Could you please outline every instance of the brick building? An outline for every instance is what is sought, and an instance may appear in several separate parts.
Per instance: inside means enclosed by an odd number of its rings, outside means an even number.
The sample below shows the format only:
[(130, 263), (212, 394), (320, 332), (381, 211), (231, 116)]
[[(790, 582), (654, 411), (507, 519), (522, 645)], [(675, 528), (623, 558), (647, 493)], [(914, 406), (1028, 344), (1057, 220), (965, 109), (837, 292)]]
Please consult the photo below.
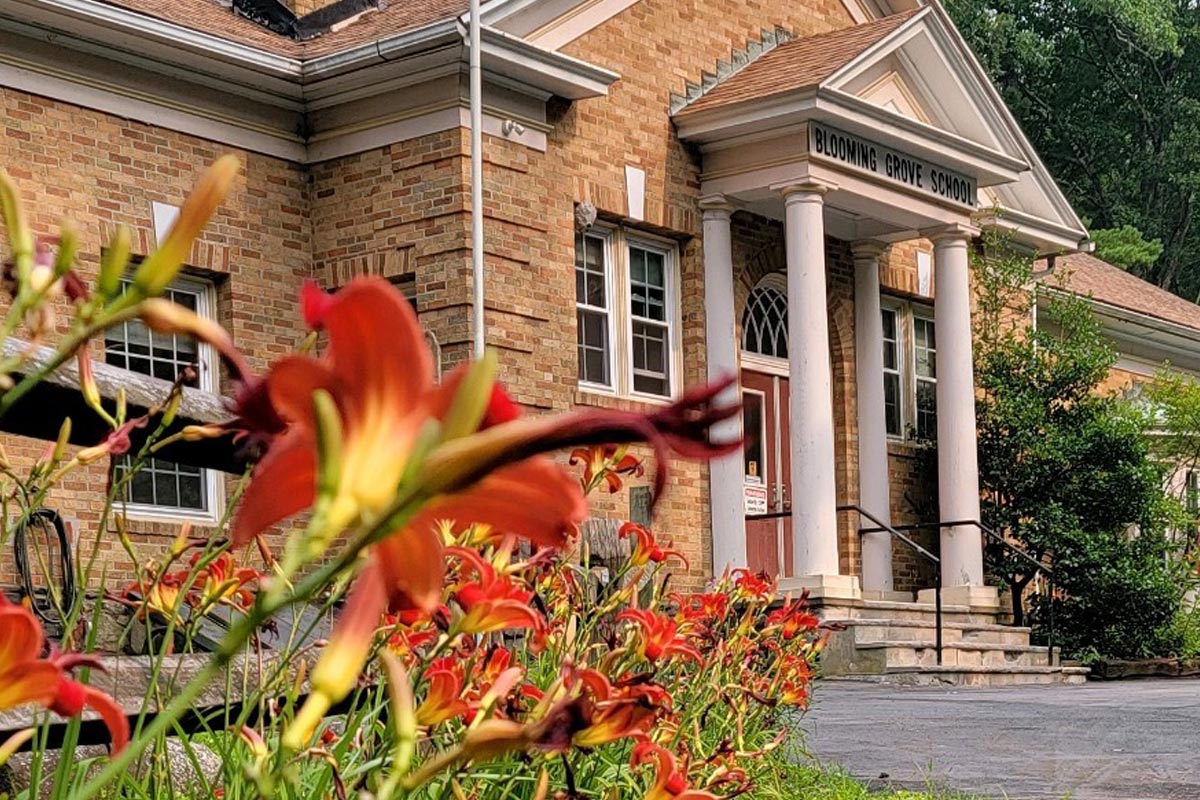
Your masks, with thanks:
[[(912, 599), (931, 577), (909, 553), (849, 505), (885, 523), (977, 520), (968, 248), (987, 225), (1039, 256), (1078, 252), (1087, 233), (939, 4), (922, 0), (810, 0), (782, 3), (663, 0), (488, 0), (482, 14), (486, 340), (500, 354), (504, 381), (531, 414), (583, 406), (648, 408), (712, 375), (740, 373), (749, 443), (744, 454), (707, 466), (679, 464), (656, 526), (691, 558), (686, 581), (697, 585), (729, 564), (767, 569), (830, 598)], [(224, 323), (257, 368), (297, 344), (297, 289), (307, 277), (334, 288), (357, 274), (383, 274), (412, 297), (444, 369), (469, 356), (472, 333), (466, 1), (233, 0), (0, 0), (0, 162), (37, 201), (32, 222), (48, 234), (65, 215), (81, 225), (85, 267), (93, 270), (114, 225), (130, 225), (142, 253), (151, 248), (200, 170), (222, 152), (236, 151), (245, 163), (238, 185), (196, 248), (177, 296)], [(163, 461), (135, 488), (127, 516), (134, 545), (154, 553), (189, 519), (202, 529), (220, 520), (227, 487), (209, 471)], [(979, 530), (966, 524), (939, 533), (948, 591), (961, 604), (994, 608), (995, 592), (984, 587)], [(104, 358), (113, 365), (163, 376), (205, 353), (182, 341), (152, 341), (135, 325), (108, 337)], [(94, 533), (105, 477), (98, 467), (51, 498), (85, 536)], [(597, 501), (597, 515), (635, 517), (645, 495), (638, 488)], [(131, 567), (113, 540), (100, 536), (114, 576)], [(25, 439), (8, 450), (29, 459), (45, 445)], [(221, 392), (220, 374), (206, 368), (201, 388)]]

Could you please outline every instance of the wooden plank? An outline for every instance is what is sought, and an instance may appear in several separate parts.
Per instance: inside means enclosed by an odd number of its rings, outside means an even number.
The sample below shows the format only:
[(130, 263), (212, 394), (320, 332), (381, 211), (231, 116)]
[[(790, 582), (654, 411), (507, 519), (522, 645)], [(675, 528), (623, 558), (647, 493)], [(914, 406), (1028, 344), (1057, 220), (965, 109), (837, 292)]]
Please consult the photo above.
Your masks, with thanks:
[[(71, 444), (86, 446), (99, 444), (109, 432), (107, 426), (86, 404), (82, 397), (76, 360), (72, 358), (24, 397), (0, 421), (0, 431), (51, 441), (56, 440), (63, 417), (72, 418)], [(109, 365), (93, 360), (93, 372), (102, 397), (113, 404), (121, 388), (125, 391), (129, 419), (139, 416), (168, 396), (171, 386), (170, 382)], [(230, 436), (219, 439), (176, 443), (160, 451), (161, 457), (187, 465), (240, 474), (252, 460), (253, 453), (232, 443)], [(213, 393), (185, 387), (179, 412), (168, 433), (176, 432), (188, 425), (224, 422), (231, 418), (226, 398)], [(31, 345), (16, 339), (9, 339), (0, 349), (5, 358), (23, 353), (28, 355), (26, 372), (48, 362), (54, 351), (48, 347)], [(154, 426), (132, 432), (133, 452), (139, 449)], [(20, 373), (12, 376), (19, 381)]]

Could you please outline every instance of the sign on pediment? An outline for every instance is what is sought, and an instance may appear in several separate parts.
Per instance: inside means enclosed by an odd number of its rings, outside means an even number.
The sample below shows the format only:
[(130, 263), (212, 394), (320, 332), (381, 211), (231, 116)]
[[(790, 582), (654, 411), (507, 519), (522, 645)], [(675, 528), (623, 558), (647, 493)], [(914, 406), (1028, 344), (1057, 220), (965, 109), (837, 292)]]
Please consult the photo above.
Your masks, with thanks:
[(817, 122), (809, 122), (809, 153), (852, 169), (874, 175), (888, 181), (929, 195), (934, 199), (971, 209), (977, 207), (977, 184), (975, 179), (913, 155), (909, 155), (856, 135), (847, 133)]

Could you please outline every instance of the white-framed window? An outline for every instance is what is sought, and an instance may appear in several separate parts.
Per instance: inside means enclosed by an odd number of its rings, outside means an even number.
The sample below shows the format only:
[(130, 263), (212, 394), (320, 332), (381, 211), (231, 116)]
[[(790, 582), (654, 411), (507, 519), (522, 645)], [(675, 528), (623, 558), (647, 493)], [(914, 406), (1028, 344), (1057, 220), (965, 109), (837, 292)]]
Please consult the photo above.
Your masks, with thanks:
[(936, 438), (936, 386), (937, 382), (936, 359), (936, 331), (931, 309), (922, 305), (885, 297), (882, 304), (883, 357), (886, 428), (890, 437), (929, 440)]
[(661, 399), (673, 396), (679, 386), (680, 356), (679, 334), (680, 326), (678, 255), (676, 246), (671, 242), (618, 227), (597, 226), (576, 235), (575, 257), (578, 379), (581, 388), (613, 394)]
[[(211, 522), (218, 518), (222, 501), (220, 477), (211, 470), (181, 464), (153, 457), (147, 460), (143, 467), (130, 481), (124, 501), (126, 512), (136, 516), (166, 517)], [(109, 329), (105, 336), (105, 363), (172, 382), (181, 371), (190, 366), (196, 367), (196, 378), (188, 385), (215, 393), (217, 389), (217, 362), (211, 347), (184, 336), (152, 332), (138, 320), (132, 320)], [(179, 277), (171, 284), (164, 297), (205, 317), (215, 318), (215, 290), (211, 282), (191, 277)], [(127, 456), (115, 465), (119, 476), (129, 463)]]

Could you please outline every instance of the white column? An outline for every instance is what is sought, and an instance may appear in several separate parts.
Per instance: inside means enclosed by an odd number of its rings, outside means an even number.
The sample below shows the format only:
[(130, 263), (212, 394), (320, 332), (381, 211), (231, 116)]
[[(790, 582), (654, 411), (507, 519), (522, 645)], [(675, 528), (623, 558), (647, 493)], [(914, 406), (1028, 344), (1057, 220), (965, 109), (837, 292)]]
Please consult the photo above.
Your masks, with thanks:
[[(879, 260), (885, 246), (872, 240), (853, 244), (855, 276), (855, 326), (859, 486), (859, 506), (883, 523), (891, 524), (890, 491), (883, 369), (883, 337), (880, 295)], [(893, 591), (892, 536), (884, 531), (862, 534), (862, 584), (865, 592), (889, 593)], [(860, 528), (877, 528), (877, 524), (862, 515), (859, 519)]]
[(826, 287), (825, 243), (823, 215), (824, 196), (829, 186), (808, 183), (784, 187), (786, 254), (788, 278), (789, 334), (790, 442), (792, 505), (792, 533), (794, 544), (794, 574), (800, 583), (813, 589), (814, 594), (842, 594), (838, 589), (847, 588), (854, 582), (826, 579), (839, 574), (836, 503), (834, 431)]
[[(940, 517), (942, 521), (980, 520), (972, 341), (968, 247), (975, 231), (965, 226), (952, 226), (930, 235), (935, 247), (935, 316), (937, 355), (936, 368), (938, 381), (936, 386)], [(982, 533), (972, 525), (941, 530), (942, 583), (946, 587), (983, 587)]]
[[(732, 207), (720, 196), (702, 199), (703, 225), (703, 248), (705, 272), (705, 302), (707, 375), (710, 381), (733, 374), (738, 374), (738, 343), (736, 335), (731, 229), (730, 224)], [(714, 575), (721, 575), (726, 568), (745, 567), (747, 562), (743, 484), (743, 455), (740, 449), (709, 464), (713, 565)], [(741, 437), (741, 418), (736, 416), (713, 427), (714, 438), (720, 442)], [(736, 402), (739, 390), (736, 385), (729, 388), (722, 401)]]

